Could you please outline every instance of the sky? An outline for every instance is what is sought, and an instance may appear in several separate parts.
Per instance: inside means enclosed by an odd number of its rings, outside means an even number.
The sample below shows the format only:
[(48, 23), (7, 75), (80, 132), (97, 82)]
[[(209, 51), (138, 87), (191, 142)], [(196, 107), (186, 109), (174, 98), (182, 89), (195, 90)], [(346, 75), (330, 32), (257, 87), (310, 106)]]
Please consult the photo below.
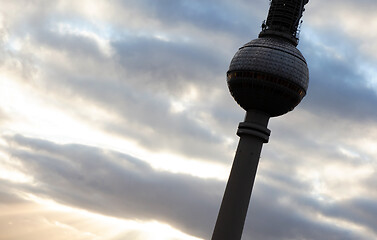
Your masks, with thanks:
[[(239, 138), (234, 134), (245, 113), (232, 98), (226, 86), (226, 74), (230, 61), (239, 47), (257, 37), (270, 5), (267, 0), (52, 0), (0, 0), (0, 240), (66, 240), (193, 240), (210, 239)], [(271, 119), (268, 126), (271, 131), (270, 142), (264, 145), (242, 239), (265, 240), (364, 240), (377, 239), (377, 32), (377, 2), (373, 0), (312, 0), (306, 5), (298, 48), (305, 57), (309, 66), (310, 80), (307, 95), (295, 110), (283, 116)]]

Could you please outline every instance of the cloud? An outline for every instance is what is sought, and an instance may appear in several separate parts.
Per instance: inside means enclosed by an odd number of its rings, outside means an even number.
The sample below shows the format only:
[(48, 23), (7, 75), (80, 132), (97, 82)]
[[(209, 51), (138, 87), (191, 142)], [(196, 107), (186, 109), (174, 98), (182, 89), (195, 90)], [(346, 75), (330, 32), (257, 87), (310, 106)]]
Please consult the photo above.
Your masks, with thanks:
[(250, 207), (251, 209), (245, 228), (245, 235), (243, 239), (250, 239), (245, 236), (250, 236), (257, 240), (288, 239), (299, 239), (303, 238), (308, 239), (368, 239), (362, 235), (344, 227), (338, 226), (334, 224), (324, 222), (320, 217), (322, 213), (321, 208), (322, 204), (311, 198), (304, 196), (303, 192), (297, 194), (292, 194), (292, 192), (286, 192), (271, 186), (265, 184), (261, 184), (256, 186)]
[[(217, 87), (212, 87), (217, 77), (214, 70), (220, 67), (214, 52), (199, 47), (179, 43), (171, 44), (148, 38), (123, 39), (111, 44), (118, 57), (108, 61), (101, 55), (99, 47), (95, 40), (81, 34), (64, 33), (50, 29), (51, 23), (47, 22), (34, 29), (30, 37), (29, 52), (36, 51), (40, 53), (37, 58), (33, 57), (29, 64), (43, 77), (38, 79), (28, 78), (28, 84), (35, 85), (40, 93), (53, 94), (53, 99), (59, 99), (63, 102), (69, 100), (75, 108), (74, 100), (79, 101), (84, 98), (110, 112), (119, 115), (121, 119), (116, 126), (114, 123), (103, 123), (104, 129), (136, 139), (142, 144), (151, 148), (174, 149), (197, 158), (203, 151), (203, 144), (208, 142), (213, 145), (209, 148), (216, 148), (218, 143), (222, 141), (222, 137), (217, 136), (198, 121), (195, 116), (202, 114), (203, 110), (197, 109), (189, 109), (183, 114), (172, 113), (172, 99), (178, 98), (183, 94), (193, 90), (197, 96), (191, 101), (214, 101), (214, 96), (205, 93), (210, 89), (215, 93), (219, 91)], [(173, 137), (178, 135), (187, 136), (186, 141), (172, 141)], [(224, 152), (209, 157), (220, 159)], [(99, 72), (93, 65), (103, 65)], [(199, 80), (203, 82), (200, 87), (196, 86)], [(187, 148), (187, 141), (191, 141), (191, 147)], [(161, 92), (161, 95), (153, 95), (154, 92)], [(114, 74), (115, 69), (119, 74)], [(108, 78), (107, 82), (102, 80)]]
[(127, 155), (86, 146), (78, 145), (59, 145), (42, 140), (30, 139), (20, 136), (15, 136), (11, 141), (14, 147), (11, 151), (12, 157), (21, 162), (23, 166), (35, 179), (37, 187), (30, 186), (23, 190), (45, 197), (53, 199), (60, 203), (108, 215), (129, 219), (147, 220), (152, 219), (167, 223), (196, 235), (208, 237), (208, 232), (212, 227), (217, 211), (215, 203), (220, 201), (223, 183), (213, 180), (202, 180), (186, 175), (182, 175), (154, 170), (144, 162)]
[[(302, 105), (310, 111), (328, 116), (332, 116), (336, 115), (344, 118), (351, 119), (358, 121), (373, 121), (377, 116), (374, 107), (377, 101), (377, 94), (375, 89), (370, 87), (368, 75), (358, 63), (366, 62), (361, 55), (351, 48), (353, 43), (345, 40), (336, 47), (333, 40), (332, 45), (315, 44), (309, 40), (303, 46), (303, 51), (307, 57), (310, 68), (310, 86), (308, 94)], [(346, 52), (338, 51), (343, 49), (351, 49)], [(339, 45), (343, 46), (338, 49)]]
[[(225, 73), (219, 75), (220, 69), (224, 68), (228, 63), (220, 60), (219, 55), (212, 49), (207, 49), (199, 45), (181, 42), (170, 43), (150, 37), (138, 37), (126, 35), (115, 41), (109, 42), (109, 48), (113, 50), (116, 55), (108, 60), (101, 52), (101, 47), (96, 40), (88, 35), (88, 23), (79, 18), (66, 24), (61, 17), (46, 16), (46, 22), (35, 11), (25, 17), (41, 23), (32, 28), (18, 27), (23, 30), (21, 37), (28, 35), (28, 45), (22, 48), (30, 53), (25, 56), (31, 59), (27, 65), (41, 77), (35, 78), (27, 78), (26, 83), (34, 85), (41, 94), (52, 95), (52, 98), (65, 102), (70, 101), (65, 105), (72, 105), (73, 111), (82, 99), (95, 104), (106, 111), (119, 116), (119, 122), (106, 122), (102, 123), (104, 129), (111, 132), (137, 140), (141, 145), (154, 149), (176, 149), (177, 152), (184, 153), (189, 157), (221, 160), (222, 156), (226, 156), (228, 149), (219, 152), (203, 150), (210, 148), (215, 149), (224, 141), (224, 137), (215, 132), (207, 126), (203, 125), (202, 117), (208, 109), (203, 103), (203, 108), (197, 103), (204, 102), (214, 102), (226, 88), (224, 77)], [(173, 113), (174, 102), (186, 101), (185, 112), (181, 113)], [(181, 100), (182, 95), (188, 95), (193, 91), (195, 95), (188, 100)], [(223, 83), (219, 89), (216, 84), (219, 79)], [(23, 54), (14, 58), (26, 59)], [(93, 31), (94, 36), (102, 37)], [(203, 155), (204, 152), (212, 154), (207, 156)], [(93, 67), (101, 64), (101, 68)], [(31, 57), (35, 53), (39, 54)]]
[[(89, 1), (39, 1), (34, 5), (26, 1), (4, 3), (1, 24), (1, 71), (6, 82), (17, 82), (48, 107), (44, 113), (36, 112), (22, 120), (26, 123), (31, 119), (49, 119), (52, 109), (56, 109), (91, 129), (138, 144), (144, 150), (156, 153), (171, 153), (187, 159), (228, 165), (233, 157), (237, 138), (235, 134), (237, 123), (242, 120), (243, 111), (235, 104), (226, 87), (225, 74), (230, 60), (236, 49), (258, 34), (268, 1), (221, 1), (171, 1), (127, 0), (123, 1), (98, 2), (100, 10)], [(374, 1), (334, 1), (327, 3), (317, 0), (308, 3), (299, 48), (307, 59), (310, 70), (310, 84), (307, 96), (294, 112), (270, 121), (272, 135), (269, 143), (264, 148), (243, 239), (373, 239), (375, 235), (374, 204), (375, 139), (377, 135), (376, 118), (376, 86), (370, 77), (375, 63), (372, 40), (375, 36), (372, 32)], [(187, 233), (206, 238), (210, 236), (216, 217), (225, 183), (217, 180), (206, 179), (154, 169), (141, 159), (101, 147), (90, 147), (72, 137), (70, 141), (78, 144), (57, 144), (51, 139), (55, 132), (36, 137), (27, 133), (33, 130), (10, 125), (18, 116), (12, 113), (16, 105), (3, 100), (0, 107), (1, 132), (16, 132), (6, 140), (11, 143), (6, 151), (12, 154), (14, 160), (23, 164), (19, 170), (32, 177), (37, 184), (17, 184), (2, 180), (0, 195), (3, 203), (24, 202), (15, 192), (22, 191), (53, 199), (59, 203), (126, 219), (156, 220), (167, 223)], [(124, 238), (144, 238), (143, 233), (134, 232)], [(365, 16), (370, 16), (370, 21), (366, 24)]]
[[(43, 140), (28, 138), (18, 135), (7, 139), (13, 148), (8, 150), (12, 155), (35, 180), (35, 185), (17, 187), (38, 196), (54, 200), (62, 204), (106, 215), (127, 219), (147, 220), (152, 219), (167, 223), (192, 235), (206, 238), (210, 236), (216, 217), (222, 194), (224, 183), (219, 181), (199, 178), (155, 170), (143, 161), (121, 153), (77, 144), (60, 145)], [(274, 239), (279, 236), (283, 239), (296, 239), (304, 236), (311, 239), (368, 239), (368, 231), (373, 233), (373, 222), (369, 213), (373, 212), (373, 206), (367, 201), (343, 199), (330, 204), (313, 195), (311, 182), (302, 181), (293, 169), (293, 174), (278, 174), (267, 166), (271, 160), (276, 167), (285, 162), (278, 162), (279, 158), (269, 159), (263, 158), (261, 164), (250, 207), (248, 220), (245, 226), (244, 240), (252, 236), (256, 239)], [(364, 231), (358, 232), (349, 229), (343, 222), (358, 226), (371, 226)], [(330, 223), (322, 219), (331, 219)]]
[[(215, 1), (211, 0), (205, 1), (193, 1), (181, 0), (175, 1), (167, 0), (157, 3), (151, 0), (135, 1), (126, 0), (124, 1), (119, 1), (126, 6), (138, 6), (139, 9), (144, 9), (144, 14), (158, 20), (166, 27), (178, 27), (181, 25), (192, 25), (198, 28), (211, 32), (225, 32), (229, 34), (235, 33), (243, 35), (246, 34), (244, 30), (250, 28), (249, 22), (242, 22), (232, 16), (241, 16), (241, 18), (248, 18), (253, 17), (254, 14), (257, 13), (256, 8), (252, 8), (241, 1), (235, 1), (231, 3), (224, 1)], [(262, 6), (262, 1), (256, 1), (255, 6)], [(239, 7), (244, 6), (248, 8), (246, 9)]]

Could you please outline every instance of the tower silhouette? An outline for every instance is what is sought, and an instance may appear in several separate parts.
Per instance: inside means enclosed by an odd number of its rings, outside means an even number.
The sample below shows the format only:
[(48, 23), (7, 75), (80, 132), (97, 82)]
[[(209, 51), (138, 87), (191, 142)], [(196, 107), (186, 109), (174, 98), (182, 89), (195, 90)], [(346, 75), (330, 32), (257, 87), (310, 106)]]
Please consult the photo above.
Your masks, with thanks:
[(231, 61), (227, 76), (227, 83), (231, 94), (235, 100), (246, 112), (245, 120), (239, 124), (237, 134), (240, 138), (229, 179), (224, 194), (216, 224), (212, 236), (212, 240), (237, 240), (241, 239), (244, 224), (263, 143), (267, 143), (271, 132), (267, 127), (269, 118), (282, 115), (294, 109), (301, 101), (306, 94), (309, 80), (309, 74), (306, 60), (297, 48), (300, 20), (304, 11), (304, 7), (308, 0), (271, 0), (267, 20), (262, 23), (262, 30), (257, 39), (251, 41), (239, 49)]

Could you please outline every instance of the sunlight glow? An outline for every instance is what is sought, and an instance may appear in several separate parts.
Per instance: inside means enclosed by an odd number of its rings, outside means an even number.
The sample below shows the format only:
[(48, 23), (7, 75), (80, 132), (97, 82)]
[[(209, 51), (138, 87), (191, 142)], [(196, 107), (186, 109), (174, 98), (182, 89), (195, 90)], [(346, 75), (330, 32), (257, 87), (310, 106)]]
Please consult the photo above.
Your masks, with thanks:
[(171, 99), (171, 106), (170, 111), (173, 113), (180, 113), (189, 110), (190, 108), (198, 98), (198, 91), (195, 87), (191, 86), (193, 87), (189, 87), (185, 93), (184, 93), (178, 98)]
[(359, 65), (360, 70), (366, 77), (367, 83), (368, 81), (368, 87), (372, 88), (377, 94), (377, 72), (376, 67), (365, 63), (360, 66)]
[(155, 37), (155, 38), (161, 41), (167, 42), (171, 42), (171, 40), (167, 35), (163, 34), (157, 34), (153, 36)]
[(33, 92), (30, 88), (22, 86), (16, 81), (9, 80), (4, 76), (0, 76), (4, 79), (3, 83), (6, 87), (0, 89), (0, 94), (12, 104), (0, 103), (7, 114), (12, 117), (12, 121), (6, 125), (9, 132), (22, 132), (27, 135), (34, 135), (46, 137), (52, 137), (59, 142), (65, 142), (74, 139), (78, 140), (82, 138), (87, 139), (94, 137), (92, 130), (86, 125), (75, 120), (61, 110), (51, 106)]
[[(147, 162), (157, 169), (180, 173), (189, 174), (198, 177), (225, 180), (229, 170), (222, 164), (211, 163), (197, 159), (188, 159), (182, 156), (166, 152), (152, 152), (133, 142), (119, 136), (109, 134), (97, 128), (82, 121), (76, 117), (69, 114), (64, 109), (60, 109), (53, 105), (50, 99), (45, 99), (42, 94), (27, 85), (22, 85), (16, 80), (12, 80), (12, 75), (7, 76), (3, 73), (0, 77), (3, 79), (3, 83), (6, 87), (0, 89), (0, 94), (9, 101), (0, 103), (0, 105), (12, 119), (6, 126), (7, 134), (16, 134), (20, 131), (26, 136), (44, 139), (62, 144), (73, 143), (78, 143), (117, 151), (131, 155)], [(82, 110), (82, 114), (88, 119), (100, 116), (110, 122), (116, 122), (116, 117), (89, 103), (80, 103), (88, 107)], [(191, 101), (195, 99), (197, 94), (195, 89), (191, 89), (182, 99), (184, 106), (189, 107)]]
[(4, 165), (0, 160), (0, 179), (1, 179), (16, 183), (33, 183), (33, 179), (32, 177), (21, 172), (6, 165)]
[[(20, 195), (27, 200), (38, 204), (46, 210), (56, 212), (56, 214), (68, 214), (72, 217), (83, 219), (80, 221), (86, 221), (90, 220), (92, 223), (89, 230), (80, 231), (77, 227), (68, 222), (70, 221), (64, 222), (56, 220), (51, 222), (56, 226), (71, 231), (77, 231), (88, 236), (97, 237), (93, 239), (101, 239), (105, 240), (123, 236), (127, 236), (127, 233), (132, 232), (140, 232), (141, 237), (136, 239), (151, 240), (167, 240), (171, 239), (182, 240), (201, 240), (199, 239), (188, 235), (166, 224), (155, 221), (147, 221), (149, 222), (127, 220), (103, 215), (97, 213), (93, 213), (88, 211), (67, 206), (57, 203), (49, 199), (41, 198), (33, 194), (21, 193)], [(102, 229), (99, 232), (98, 229)]]
[(374, 233), (366, 227), (356, 222), (346, 221), (348, 220), (334, 217), (326, 216), (321, 214), (317, 214), (316, 216), (321, 223), (326, 223), (331, 226), (336, 226), (351, 232), (360, 233), (364, 235), (365, 239), (373, 239), (374, 237)]
[(169, 153), (156, 153), (152, 154), (145, 159), (154, 159), (158, 161), (148, 161), (155, 169), (167, 171), (175, 173), (188, 174), (193, 176), (202, 178), (207, 179), (215, 179), (223, 181), (227, 180), (229, 173), (229, 169), (224, 164), (218, 163), (212, 163), (204, 161), (200, 161), (200, 159), (185, 159), (180, 156)]
[(80, 28), (76, 26), (66, 23), (59, 23), (51, 30), (57, 32), (62, 35), (71, 35), (83, 37), (87, 38), (93, 41), (97, 44), (99, 48), (106, 57), (110, 57), (114, 55), (114, 51), (111, 46), (110, 41), (110, 40), (105, 38), (104, 36), (97, 33), (93, 31), (91, 31), (87, 29)]
[(356, 152), (349, 149), (343, 147), (339, 147), (338, 150), (339, 152), (348, 158), (352, 158), (350, 159), (354, 158), (352, 159), (360, 158), (360, 154), (359, 154)]
[(351, 165), (343, 164), (329, 163), (321, 169), (315, 170), (310, 170), (306, 168), (300, 172), (300, 178), (304, 181), (309, 181), (312, 185), (312, 194), (321, 200), (334, 201), (351, 198), (357, 196), (361, 194), (363, 190), (362, 185), (358, 184), (363, 180), (371, 176), (374, 172), (373, 168), (367, 165), (363, 165), (356, 168)]
[[(370, 56), (376, 59), (377, 57), (376, 53), (377, 45), (375, 41), (369, 41), (377, 37), (376, 31), (370, 31), (377, 27), (377, 18), (372, 8), (367, 10), (364, 8), (358, 6), (356, 2), (349, 2), (342, 5), (342, 9), (338, 7), (337, 3), (333, 2), (329, 2), (325, 9), (320, 5), (315, 6), (320, 9), (321, 7), (320, 14), (308, 15), (308, 24), (309, 24), (318, 29), (338, 28), (337, 24), (341, 21), (342, 29), (341, 33), (345, 35), (356, 42), (355, 47), (362, 51), (365, 55)], [(308, 26), (306, 26), (304, 31), (308, 31)], [(313, 38), (317, 34), (309, 36)], [(347, 52), (347, 48), (343, 50)]]

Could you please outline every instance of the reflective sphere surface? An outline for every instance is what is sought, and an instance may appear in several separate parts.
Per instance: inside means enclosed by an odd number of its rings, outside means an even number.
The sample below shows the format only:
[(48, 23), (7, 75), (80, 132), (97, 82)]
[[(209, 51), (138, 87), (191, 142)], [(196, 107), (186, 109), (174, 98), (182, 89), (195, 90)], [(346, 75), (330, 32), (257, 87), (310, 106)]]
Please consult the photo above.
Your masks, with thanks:
[(227, 81), (230, 92), (239, 105), (246, 110), (258, 110), (267, 113), (272, 117), (281, 115), (294, 109), (300, 102), (305, 95), (308, 87), (309, 79), (309, 74), (306, 60), (297, 48), (289, 42), (279, 38), (262, 37), (251, 41), (240, 48), (233, 58), (231, 62), (227, 76)]

